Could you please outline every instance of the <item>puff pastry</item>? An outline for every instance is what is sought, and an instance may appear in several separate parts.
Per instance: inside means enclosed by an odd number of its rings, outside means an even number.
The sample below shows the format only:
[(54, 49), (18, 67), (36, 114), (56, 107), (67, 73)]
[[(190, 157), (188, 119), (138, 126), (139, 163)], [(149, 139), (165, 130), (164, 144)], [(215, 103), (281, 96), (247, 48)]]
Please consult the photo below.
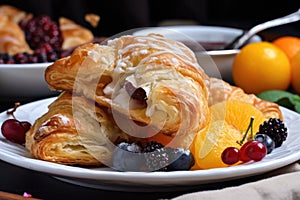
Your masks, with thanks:
[(113, 123), (106, 110), (94, 105), (94, 103), (89, 101), (85, 98), (64, 92), (51, 104), (49, 105), (48, 110), (45, 114), (35, 121), (31, 128), (26, 134), (26, 141), (25, 146), (31, 153), (34, 158), (68, 165), (99, 166), (106, 163), (110, 160), (114, 142), (118, 140), (121, 135), (120, 131)]
[(26, 13), (26, 12), (19, 9), (15, 7), (8, 5), (1, 5), (0, 8), (0, 17), (7, 16), (9, 19), (10, 20), (17, 24), (23, 19), (27, 17), (29, 15), (31, 15)]
[(7, 53), (11, 55), (13, 55), (17, 53), (24, 53), (22, 52), (32, 53), (32, 51), (26, 41), (24, 33), (20, 27), (16, 23), (11, 20), (10, 20), (8, 16), (4, 16), (0, 17), (0, 53)]
[(270, 118), (278, 118), (283, 119), (283, 115), (280, 109), (278, 104), (260, 99), (256, 95), (252, 94), (246, 94), (241, 88), (234, 86), (233, 86), (226, 82), (220, 79), (214, 78), (210, 78), (210, 92), (209, 105), (212, 105), (218, 103), (222, 101), (231, 100), (235, 100), (245, 102), (253, 105), (260, 110), (264, 114), (267, 119)]
[(94, 35), (93, 34), (90, 30), (83, 27), (77, 24), (73, 21), (64, 17), (60, 17), (59, 20), (59, 26), (62, 33), (63, 39), (62, 49), (69, 49), (77, 46), (91, 41), (94, 39)]
[(208, 103), (209, 91), (209, 80), (207, 76), (198, 64), (193, 52), (182, 43), (164, 38), (160, 35), (151, 34), (147, 36), (135, 36), (127, 35), (108, 41), (106, 45), (93, 44), (91, 43), (83, 45), (77, 48), (70, 57), (64, 58), (57, 61), (48, 67), (45, 72), (45, 79), (52, 89), (63, 90), (83, 95), (87, 98), (95, 101), (99, 104), (111, 108), (117, 124), (127, 134), (142, 138), (149, 137), (157, 133), (161, 133), (169, 136), (173, 138), (171, 143), (181, 147), (188, 148), (197, 133), (206, 126), (209, 113)]

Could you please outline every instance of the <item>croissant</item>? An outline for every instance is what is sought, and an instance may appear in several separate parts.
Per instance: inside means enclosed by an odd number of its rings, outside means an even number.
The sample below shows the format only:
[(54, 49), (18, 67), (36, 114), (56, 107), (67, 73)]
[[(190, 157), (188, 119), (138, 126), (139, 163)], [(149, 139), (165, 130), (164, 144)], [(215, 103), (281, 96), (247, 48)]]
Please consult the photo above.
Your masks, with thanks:
[(8, 16), (3, 16), (1, 17), (0, 18), (0, 53), (7, 53), (11, 55), (13, 55), (17, 53), (24, 53), (22, 52), (32, 53), (32, 51), (26, 41), (24, 33), (20, 27), (14, 22), (10, 20)]
[(209, 105), (212, 105), (221, 102), (221, 101), (234, 100), (245, 102), (253, 105), (257, 108), (264, 114), (267, 119), (270, 118), (278, 118), (283, 119), (283, 115), (280, 109), (278, 104), (260, 99), (256, 95), (252, 94), (246, 94), (241, 88), (234, 86), (233, 86), (226, 82), (220, 79), (214, 78), (210, 78), (210, 90)]
[(0, 17), (7, 16), (9, 19), (10, 20), (17, 24), (23, 19), (26, 18), (29, 14), (26, 13), (26, 12), (19, 9), (15, 7), (8, 5), (1, 5), (0, 8)]
[(110, 118), (107, 110), (99, 107), (95, 106), (93, 102), (89, 101), (85, 98), (73, 95), (69, 93), (63, 92), (55, 101), (48, 106), (48, 111), (34, 122), (34, 123), (30, 129), (26, 134), (26, 141), (25, 146), (31, 153), (34, 158), (58, 163), (71, 165), (94, 166), (98, 166), (109, 163), (114, 142), (118, 140), (120, 132)]
[(59, 26), (62, 33), (63, 39), (62, 49), (69, 49), (77, 46), (91, 41), (94, 39), (94, 35), (93, 34), (90, 30), (83, 27), (77, 24), (73, 21), (64, 17), (60, 17), (59, 20)]
[(108, 41), (106, 45), (102, 45), (89, 43), (76, 48), (71, 56), (58, 60), (48, 67), (45, 72), (45, 80), (52, 89), (68, 91), (83, 95), (87, 98), (95, 101), (100, 105), (112, 108), (114, 119), (120, 128), (129, 135), (142, 138), (150, 137), (158, 133), (171, 137), (170, 145), (188, 148), (197, 132), (204, 128), (207, 124), (209, 112), (208, 104), (209, 90), (209, 81), (208, 77), (198, 64), (193, 52), (182, 43), (164, 38), (160, 35), (151, 34), (147, 36), (135, 36), (127, 35)]

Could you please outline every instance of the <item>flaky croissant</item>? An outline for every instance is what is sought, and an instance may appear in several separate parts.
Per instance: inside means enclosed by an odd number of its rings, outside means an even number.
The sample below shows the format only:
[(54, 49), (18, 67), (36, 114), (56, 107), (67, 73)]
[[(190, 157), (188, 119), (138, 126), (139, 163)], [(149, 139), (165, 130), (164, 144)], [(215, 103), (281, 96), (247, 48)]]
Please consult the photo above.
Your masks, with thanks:
[(71, 20), (64, 17), (60, 17), (59, 20), (59, 26), (62, 33), (63, 39), (62, 49), (69, 49), (85, 43), (90, 42), (94, 39), (94, 35), (93, 34), (90, 30), (83, 27)]
[(283, 119), (283, 116), (278, 104), (260, 99), (256, 95), (252, 94), (246, 94), (241, 88), (234, 86), (233, 86), (226, 82), (220, 79), (214, 78), (210, 78), (210, 92), (209, 105), (212, 105), (221, 102), (221, 101), (234, 100), (245, 102), (253, 105), (257, 108), (264, 114), (267, 119), (270, 118), (278, 118)]
[(31, 153), (34, 158), (58, 163), (71, 165), (94, 166), (99, 166), (102, 164), (106, 164), (110, 160), (115, 141), (120, 138), (119, 131), (110, 118), (106, 110), (96, 106), (85, 98), (64, 92), (52, 103), (49, 105), (48, 110), (45, 114), (36, 120), (30, 129), (26, 134), (26, 141), (25, 146)]
[(209, 89), (209, 80), (207, 76), (198, 64), (193, 52), (183, 44), (179, 42), (167, 39), (159, 35), (152, 34), (147, 36), (134, 36), (128, 35), (108, 41), (107, 45), (89, 44), (84, 45), (76, 49), (70, 57), (64, 58), (57, 61), (48, 67), (45, 72), (45, 79), (52, 89), (63, 90), (83, 95), (101, 105), (111, 108), (113, 112), (114, 118), (122, 130), (128, 134), (143, 138), (152, 136), (158, 132), (173, 138), (171, 143), (177, 146), (188, 148), (198, 131), (204, 128), (208, 119), (209, 111), (208, 105)]
[(9, 19), (10, 20), (17, 24), (22, 20), (31, 14), (29, 14), (24, 11), (12, 6), (8, 5), (1, 5), (0, 8), (0, 17), (7, 16)]
[(17, 53), (24, 53), (22, 52), (32, 53), (32, 51), (26, 41), (24, 33), (18, 24), (17, 24), (11, 20), (10, 20), (8, 16), (1, 16), (0, 19), (0, 53), (7, 53), (11, 55), (13, 55)]

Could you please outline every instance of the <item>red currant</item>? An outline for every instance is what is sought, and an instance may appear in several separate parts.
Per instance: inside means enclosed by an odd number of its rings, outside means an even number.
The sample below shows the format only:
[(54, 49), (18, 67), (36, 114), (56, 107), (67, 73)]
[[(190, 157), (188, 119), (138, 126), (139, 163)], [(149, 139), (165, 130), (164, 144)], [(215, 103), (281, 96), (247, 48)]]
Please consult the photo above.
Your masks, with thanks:
[(228, 147), (222, 152), (221, 157), (222, 161), (226, 164), (231, 165), (237, 163), (240, 159), (239, 149), (238, 149), (235, 147)]
[(26, 132), (30, 129), (31, 125), (29, 122), (23, 121), (21, 122), (15, 119), (9, 119), (5, 121), (4, 121), (1, 127), (1, 130), (3, 135), (7, 140), (20, 144), (24, 144), (25, 142), (25, 136)]

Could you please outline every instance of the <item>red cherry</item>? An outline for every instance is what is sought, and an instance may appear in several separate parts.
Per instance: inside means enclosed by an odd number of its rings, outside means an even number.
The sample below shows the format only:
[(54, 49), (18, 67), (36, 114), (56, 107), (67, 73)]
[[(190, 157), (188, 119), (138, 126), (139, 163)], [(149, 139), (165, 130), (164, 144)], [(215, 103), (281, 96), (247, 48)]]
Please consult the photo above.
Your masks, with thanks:
[(240, 156), (239, 149), (238, 149), (235, 147), (228, 147), (222, 152), (221, 157), (222, 161), (226, 164), (231, 165), (236, 163), (240, 160)]
[(251, 160), (258, 161), (262, 160), (266, 155), (267, 154), (267, 150), (266, 146), (262, 143), (254, 140), (249, 144), (245, 150), (245, 151), (247, 155)]
[(15, 119), (9, 119), (5, 121), (4, 121), (1, 127), (1, 130), (3, 135), (7, 140), (20, 144), (24, 144), (25, 142), (25, 136), (26, 132), (30, 129), (31, 125), (29, 122), (24, 122), (26, 121), (21, 122)]
[(251, 160), (258, 161), (259, 161), (266, 156), (267, 152), (267, 150), (266, 146), (262, 143), (258, 141), (254, 140), (246, 142), (241, 148), (240, 151), (241, 155), (240, 159), (244, 162), (247, 162)]
[(246, 149), (248, 145), (250, 145), (252, 141), (249, 141), (245, 143), (245, 145), (244, 143), (240, 149), (240, 160), (244, 162), (247, 162), (251, 160), (248, 156), (245, 149)]

